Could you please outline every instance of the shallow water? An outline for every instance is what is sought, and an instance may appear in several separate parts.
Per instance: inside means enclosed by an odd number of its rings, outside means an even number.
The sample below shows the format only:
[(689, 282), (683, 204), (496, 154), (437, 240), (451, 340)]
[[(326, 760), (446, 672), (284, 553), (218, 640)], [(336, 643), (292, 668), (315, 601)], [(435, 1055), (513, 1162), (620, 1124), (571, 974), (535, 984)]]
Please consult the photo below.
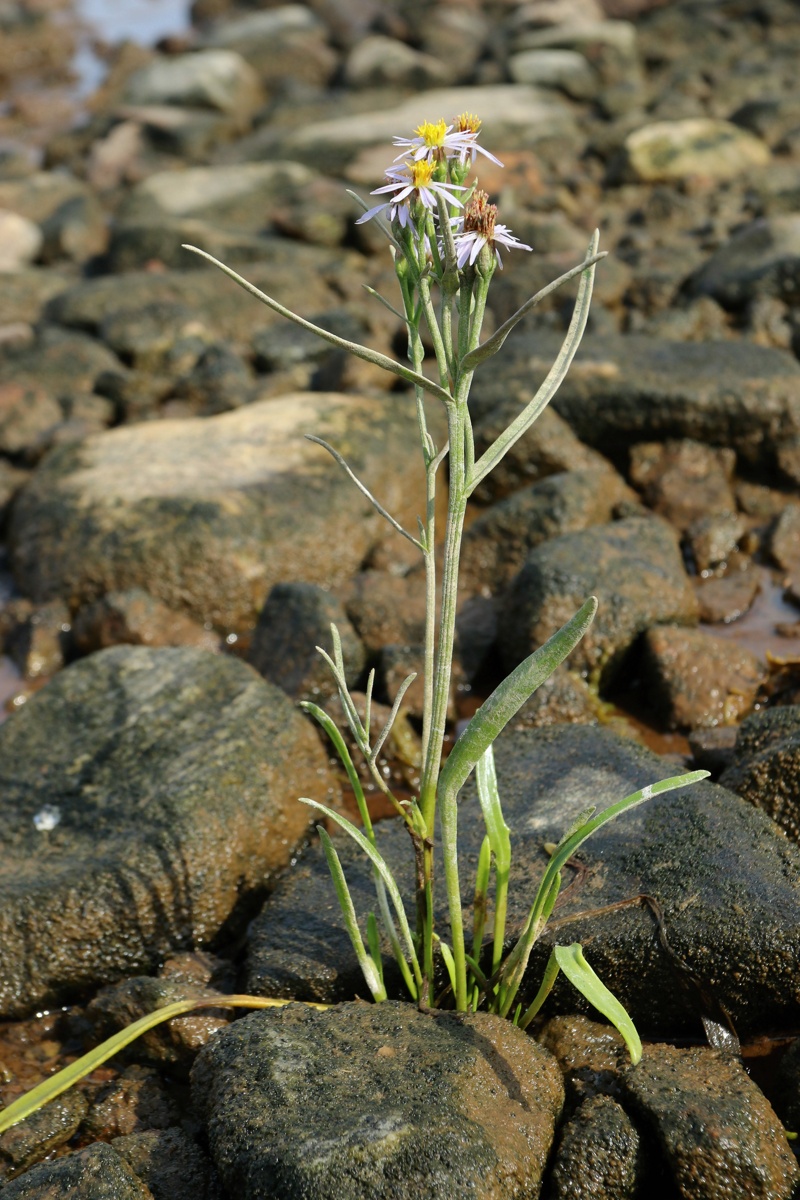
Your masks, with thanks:
[(102, 82), (106, 71), (105, 64), (94, 48), (95, 43), (112, 45), (128, 39), (148, 47), (164, 37), (185, 32), (189, 26), (189, 0), (80, 0), (74, 0), (74, 13), (83, 29), (72, 65), (78, 81), (78, 92), (81, 96), (89, 94)]

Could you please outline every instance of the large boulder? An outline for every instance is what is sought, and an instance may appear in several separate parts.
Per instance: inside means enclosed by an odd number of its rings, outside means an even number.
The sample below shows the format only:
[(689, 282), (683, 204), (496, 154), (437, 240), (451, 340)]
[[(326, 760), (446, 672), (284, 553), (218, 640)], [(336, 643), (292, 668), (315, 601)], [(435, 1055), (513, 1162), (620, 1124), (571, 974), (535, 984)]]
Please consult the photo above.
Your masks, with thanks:
[[(522, 989), (524, 1004), (535, 996), (553, 943), (582, 942), (587, 960), (624, 1003), (642, 1031), (673, 1036), (682, 1031), (702, 1036), (701, 1014), (724, 1023), (726, 1013), (741, 1035), (776, 1027), (792, 1027), (800, 1015), (800, 988), (796, 968), (800, 945), (796, 916), (800, 890), (800, 852), (766, 816), (722, 787), (704, 782), (654, 799), (624, 814), (585, 843), (567, 873), (555, 917), (534, 950)], [(545, 845), (558, 840), (589, 804), (602, 808), (643, 786), (676, 773), (674, 764), (601, 727), (575, 725), (502, 734), (495, 747), (500, 794), (513, 841), (508, 924), (509, 939), (521, 929), (548, 860)], [(249, 948), (248, 991), (326, 1001), (366, 994), (322, 853), (315, 846), (281, 882), (254, 923)], [(485, 833), (472, 780), (465, 787), (460, 808), (459, 845), (465, 913), (472, 909), (475, 863)], [(383, 822), (377, 829), (378, 847), (393, 870), (404, 897), (413, 898), (414, 870), (408, 835), (400, 822)], [(369, 864), (350, 839), (342, 838), (339, 852), (358, 914), (363, 915), (376, 906)], [(560, 977), (547, 1003), (551, 1012), (590, 1011), (578, 993)], [(438, 891), (440, 933), (448, 938), (442, 887)], [(398, 975), (386, 961), (386, 977), (399, 989)]]
[(311, 432), (333, 443), (382, 502), (408, 528), (416, 528), (416, 513), (424, 510), (424, 481), (418, 462), (416, 419), (412, 403), (399, 397), (383, 400), (326, 393), (301, 393), (259, 402), (215, 417), (151, 422), (115, 429), (53, 452), (17, 500), (10, 533), (14, 573), (21, 588), (33, 598), (63, 597), (74, 609), (109, 592), (141, 587), (170, 607), (222, 629), (238, 631), (252, 627), (272, 585), (297, 580), (329, 586), (350, 577), (383, 531), (383, 521), (324, 450), (303, 438)]
[(188, 648), (115, 647), (66, 668), (0, 729), (1, 783), (0, 956), (0, 1015), (17, 1015), (135, 971), (152, 969), (168, 950), (211, 942), (223, 928), (236, 929), (305, 834), (309, 813), (295, 798), (304, 793), (322, 797), (333, 784), (317, 736), (283, 694), (238, 660)]

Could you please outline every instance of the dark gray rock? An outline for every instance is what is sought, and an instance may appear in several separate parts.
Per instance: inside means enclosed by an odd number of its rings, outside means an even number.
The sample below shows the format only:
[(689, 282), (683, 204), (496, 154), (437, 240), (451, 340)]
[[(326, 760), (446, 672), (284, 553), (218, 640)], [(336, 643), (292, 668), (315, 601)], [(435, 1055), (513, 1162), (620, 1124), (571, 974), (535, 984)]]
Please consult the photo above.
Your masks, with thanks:
[(46, 1157), (49, 1153), (70, 1140), (77, 1131), (88, 1110), (88, 1102), (82, 1092), (70, 1091), (56, 1098), (54, 1102), (38, 1110), (0, 1135), (0, 1177), (8, 1178), (21, 1173), (28, 1167)]
[(37, 1165), (3, 1187), (4, 1200), (64, 1200), (65, 1196), (72, 1200), (153, 1200), (153, 1195), (113, 1148), (103, 1143), (94, 1143), (85, 1149), (71, 1155)]
[(561, 665), (534, 693), (522, 706), (510, 723), (511, 729), (538, 728), (548, 725), (575, 723), (597, 723), (602, 706), (596, 694), (579, 674)]
[(499, 643), (506, 667), (513, 668), (571, 618), (589, 595), (598, 595), (600, 608), (590, 629), (567, 660), (572, 669), (594, 672), (605, 686), (619, 671), (626, 655), (642, 632), (658, 623), (695, 624), (697, 615), (695, 595), (682, 564), (678, 539), (672, 528), (658, 518), (631, 518), (554, 538), (533, 549), (509, 589), (500, 622)]
[(727, 448), (716, 450), (694, 441), (686, 439), (662, 443), (641, 443), (631, 448), (630, 479), (641, 490), (646, 504), (683, 532), (694, 522), (710, 515), (735, 514), (735, 502), (731, 484), (736, 455)]
[(525, 562), (531, 550), (549, 539), (611, 521), (621, 505), (636, 505), (636, 496), (616, 472), (605, 464), (550, 475), (529, 487), (516, 492), (495, 504), (470, 523), (463, 540), (460, 573), (463, 587), (472, 591), (502, 593)]
[(379, 1197), (450, 1198), (457, 1193), (495, 1199), (513, 1194), (537, 1194), (563, 1097), (562, 1077), (553, 1058), (508, 1022), (484, 1015), (422, 1014), (411, 1005), (389, 1002), (378, 1005), (347, 1004), (323, 1013), (295, 1005), (246, 1017), (205, 1049), (193, 1069), (193, 1095), (207, 1126), (212, 1157), (227, 1191), (243, 1200)]
[(645, 1166), (642, 1141), (635, 1126), (623, 1108), (612, 1097), (600, 1095), (585, 1100), (562, 1130), (550, 1176), (549, 1200), (634, 1200), (643, 1181)]
[(317, 649), (321, 647), (333, 656), (331, 625), (336, 625), (341, 641), (346, 677), (350, 686), (355, 687), (366, 664), (365, 650), (348, 619), (341, 602), (324, 589), (313, 584), (287, 583), (275, 585), (270, 592), (252, 636), (249, 660), (262, 675), (295, 699), (313, 699), (317, 704), (337, 693), (337, 686), (329, 666)]
[(711, 295), (727, 308), (740, 309), (755, 296), (764, 295), (776, 296), (794, 305), (800, 296), (800, 217), (795, 213), (758, 219), (733, 234), (687, 282), (687, 291), (694, 295)]
[(717, 726), (693, 731), (688, 738), (694, 764), (699, 769), (707, 769), (715, 780), (732, 763), (734, 756), (734, 749), (738, 731), (735, 726)]
[(52, 675), (64, 666), (65, 658), (70, 646), (70, 613), (63, 601), (57, 600), (26, 610), (20, 605), (20, 620), (15, 623), (4, 638), (4, 650), (15, 663), (24, 678), (33, 679)]
[(722, 784), (767, 813), (794, 841), (800, 841), (800, 705), (786, 705), (753, 714), (742, 723), (736, 743), (734, 761), (721, 777)]
[[(554, 920), (534, 950), (523, 988), (527, 1001), (536, 993), (552, 943), (583, 942), (590, 964), (621, 999), (643, 1031), (700, 1031), (699, 1013), (728, 1011), (740, 1034), (771, 1027), (791, 1027), (800, 1014), (800, 992), (794, 963), (799, 952), (796, 917), (800, 879), (800, 853), (768, 818), (724, 788), (704, 783), (651, 800), (603, 829), (580, 849), (580, 871), (570, 870)], [(497, 772), (506, 820), (512, 831), (512, 863), (508, 935), (521, 928), (547, 860), (543, 845), (557, 840), (587, 805), (606, 805), (675, 771), (654, 754), (601, 728), (574, 725), (501, 735), (496, 745)], [(247, 989), (257, 993), (326, 1001), (366, 994), (341, 918), (323, 855), (315, 846), (286, 875), (254, 923), (249, 948)], [(472, 902), (475, 864), (484, 832), (473, 783), (464, 788), (459, 833), (463, 900), (468, 912)], [(413, 858), (407, 832), (391, 820), (377, 827), (378, 844), (409, 901), (413, 893)], [(375, 907), (373, 884), (363, 854), (344, 837), (338, 848), (359, 915)], [(586, 1011), (586, 1006), (571, 986), (559, 979), (548, 1002), (551, 1012)], [(663, 948), (654, 914), (638, 899), (642, 893), (653, 896), (661, 907), (670, 953)], [(447, 928), (440, 888), (438, 926)], [(386, 976), (394, 988), (399, 984), (387, 961)]]
[(114, 1139), (113, 1148), (147, 1187), (155, 1200), (219, 1200), (221, 1193), (214, 1169), (197, 1144), (180, 1128), (162, 1130), (149, 1130)]
[(387, 644), (419, 644), (424, 642), (425, 622), (425, 576), (417, 570), (401, 577), (385, 571), (369, 570), (355, 575), (345, 602), (347, 614), (363, 643), (370, 651), (377, 652)]
[[(573, 365), (552, 404), (569, 423), (578, 437), (619, 463), (627, 448), (640, 441), (689, 438), (715, 446), (733, 448), (746, 462), (773, 467), (777, 448), (800, 431), (800, 366), (788, 353), (743, 342), (668, 342), (646, 337), (586, 336)], [(499, 402), (514, 387), (523, 386), (528, 397), (549, 371), (561, 341), (552, 335), (540, 333), (511, 335), (491, 371), (478, 372), (473, 389), (476, 403), (481, 407)]]
[[(478, 503), (490, 502), (548, 476), (568, 471), (576, 471), (607, 466), (607, 460), (577, 439), (569, 426), (552, 407), (547, 407), (533, 425), (507, 452), (498, 465), (475, 490), (474, 497)], [(483, 413), (475, 400), (474, 440), (476, 460), (489, 448), (519, 414), (531, 396), (520, 388), (520, 394), (514, 393)]]
[(654, 713), (671, 729), (692, 729), (700, 727), (735, 724), (752, 709), (759, 688), (767, 679), (767, 666), (750, 650), (702, 631), (661, 624), (649, 630), (645, 634), (642, 665), (643, 688)]
[(211, 651), (219, 649), (221, 639), (209, 629), (160, 603), (141, 588), (135, 588), (122, 592), (110, 592), (101, 599), (81, 609), (72, 623), (72, 645), (84, 654), (121, 644), (152, 646), (192, 646)]
[(628, 1100), (655, 1133), (668, 1161), (680, 1194), (688, 1200), (721, 1200), (746, 1196), (755, 1200), (789, 1200), (800, 1177), (800, 1170), (786, 1140), (784, 1131), (769, 1103), (738, 1061), (706, 1046), (682, 1050), (666, 1044), (646, 1047), (641, 1063), (625, 1072), (623, 1080)]
[(779, 1067), (775, 1101), (776, 1110), (789, 1131), (797, 1131), (800, 1126), (800, 1040), (796, 1039), (783, 1056)]
[(567, 1112), (572, 1113), (586, 1101), (600, 1095), (619, 1099), (622, 1094), (620, 1075), (624, 1044), (620, 1034), (612, 1027), (579, 1015), (551, 1017), (537, 1035), (537, 1040), (556, 1057), (564, 1077)]
[(398, 520), (413, 528), (424, 501), (421, 471), (411, 486), (418, 460), (416, 421), (412, 404), (397, 398), (377, 416), (375, 400), (333, 393), (301, 393), (259, 402), (217, 417), (154, 421), (116, 429), (55, 451), (15, 501), (11, 524), (13, 570), (21, 589), (39, 602), (61, 596), (74, 608), (92, 602), (108, 592), (142, 588), (170, 608), (222, 630), (239, 632), (251, 628), (273, 584), (296, 579), (329, 586), (350, 577), (383, 531), (383, 521), (325, 451), (302, 437), (310, 431), (334, 444)]
[(307, 828), (307, 812), (295, 799), (303, 793), (323, 795), (331, 783), (324, 754), (312, 730), (281, 693), (240, 661), (195, 650), (118, 647), (94, 655), (61, 672), (0, 729), (2, 752), (2, 846), (0, 942), (4, 964), (0, 1012), (21, 1015), (42, 1004), (152, 966), (170, 950), (208, 942), (246, 917), (246, 908), (287, 861)]

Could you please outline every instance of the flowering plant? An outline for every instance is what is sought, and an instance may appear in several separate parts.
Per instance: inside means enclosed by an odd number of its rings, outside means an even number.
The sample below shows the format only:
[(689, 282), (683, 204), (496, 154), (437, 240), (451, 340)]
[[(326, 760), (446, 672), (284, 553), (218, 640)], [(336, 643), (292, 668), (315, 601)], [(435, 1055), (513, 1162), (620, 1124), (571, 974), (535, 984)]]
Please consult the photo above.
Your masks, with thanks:
[[(565, 376), (586, 326), (596, 265), (603, 257), (595, 230), (585, 259), (532, 297), (488, 338), (480, 340), (493, 271), (502, 267), (500, 249), (531, 251), (497, 220), (497, 209), (468, 177), (480, 155), (502, 166), (478, 141), (480, 121), (466, 113), (449, 125), (443, 120), (421, 123), (412, 136), (393, 139), (401, 152), (386, 172), (387, 182), (372, 193), (385, 198), (371, 208), (355, 195), (364, 212), (359, 222), (376, 220), (390, 245), (401, 295), (402, 311), (373, 292), (403, 323), (407, 332), (409, 366), (323, 329), (290, 311), (201, 249), (185, 247), (211, 262), (274, 311), (338, 347), (379, 366), (413, 386), (426, 489), (426, 509), (415, 534), (405, 529), (365, 487), (334, 447), (308, 434), (329, 452), (394, 530), (413, 544), (424, 559), (427, 599), (424, 659), (424, 708), (419, 796), (396, 799), (376, 763), (415, 675), (403, 680), (384, 728), (374, 737), (370, 720), (374, 672), (369, 675), (363, 721), (346, 683), (340, 638), (332, 626), (332, 653), (321, 650), (334, 675), (349, 729), (376, 786), (385, 794), (408, 829), (416, 863), (416, 918), (413, 932), (401, 894), (378, 845), (359, 776), (341, 732), (327, 714), (312, 702), (302, 704), (328, 733), (347, 771), (361, 816), (363, 832), (341, 814), (310, 798), (303, 801), (345, 829), (372, 863), (378, 914), (368, 913), (366, 946), (335, 844), (321, 825), (318, 829), (346, 925), (366, 983), (375, 1001), (386, 999), (379, 922), (412, 998), (424, 1009), (445, 1002), (464, 1012), (483, 1006), (525, 1028), (540, 1009), (560, 971), (620, 1030), (635, 1064), (642, 1046), (629, 1014), (587, 964), (579, 944), (554, 947), (534, 1001), (524, 1010), (516, 1000), (530, 955), (553, 910), (560, 888), (562, 867), (586, 839), (607, 822), (656, 795), (695, 782), (709, 773), (697, 771), (653, 783), (598, 812), (588, 808), (555, 846), (519, 937), (506, 951), (506, 910), (511, 861), (511, 836), (503, 816), (494, 768), (492, 743), (521, 706), (569, 655), (592, 623), (598, 601), (590, 596), (570, 620), (512, 672), (477, 710), (446, 760), (442, 762), (454, 645), (460, 549), (467, 503), (478, 485), (542, 413)], [(551, 292), (577, 276), (580, 280), (572, 319), (557, 359), (534, 396), (490, 447), (476, 460), (468, 398), (475, 370), (497, 353), (516, 324)], [(0, 1112), (0, 1132), (47, 1102), (156, 1024), (204, 1005), (261, 1008), (288, 1002), (259, 997), (235, 996), (203, 1001), (179, 1001), (142, 1018)], [(486, 833), (478, 864), (470, 952), (466, 946), (458, 862), (458, 794), (474, 769)], [(434, 926), (434, 846), (438, 819), (451, 932), (448, 943)], [(439, 609), (437, 614), (436, 507), (437, 476), (446, 461), (450, 472)], [(448, 441), (439, 448), (427, 426), (424, 402), (429, 395), (445, 405)], [(432, 341), (437, 379), (424, 374), (423, 329)], [(494, 916), (491, 944), (483, 946), (494, 870)], [(437, 957), (444, 965), (448, 984), (437, 997)]]

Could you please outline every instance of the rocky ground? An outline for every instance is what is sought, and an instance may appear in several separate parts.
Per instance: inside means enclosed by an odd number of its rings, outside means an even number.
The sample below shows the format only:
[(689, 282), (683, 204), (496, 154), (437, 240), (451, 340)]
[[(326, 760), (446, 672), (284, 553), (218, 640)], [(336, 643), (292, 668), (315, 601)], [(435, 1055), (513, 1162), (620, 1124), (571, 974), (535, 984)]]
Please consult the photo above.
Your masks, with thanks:
[[(516, 853), (509, 923), (519, 927), (552, 842), (588, 803), (607, 803), (686, 764), (710, 769), (713, 780), (638, 809), (585, 847), (551, 935), (578, 941), (652, 1041), (639, 1068), (627, 1067), (615, 1034), (577, 1014), (576, 994), (557, 987), (537, 1042), (490, 1022), (437, 1018), (428, 1065), (416, 1079), (421, 1019), (410, 1006), (260, 1013), (231, 1024), (221, 1009), (179, 1021), (0, 1139), (0, 1193), (5, 1197), (219, 1198), (409, 1196), (790, 1197), (800, 1176), (781, 1128), (800, 1126), (800, 1043), (773, 1058), (765, 1101), (737, 1054), (789, 1042), (800, 1026), (800, 260), (800, 18), (789, 0), (461, 0), (315, 0), (289, 5), (194, 0), (191, 29), (158, 45), (107, 47), (108, 79), (79, 109), (68, 78), (78, 32), (57, 2), (0, 0), (0, 506), (9, 573), (0, 624), (13, 712), (0, 731), (1, 1015), (16, 1018), (0, 1040), (0, 1099), (7, 1104), (57, 1062), (175, 997), (240, 991), (340, 1003), (363, 991), (320, 853), (296, 796), (347, 803), (325, 749), (292, 701), (333, 691), (314, 648), (337, 622), (353, 688), (374, 665), (382, 705), (419, 660), (425, 603), (419, 565), (305, 432), (333, 441), (398, 519), (411, 526), (424, 503), (410, 398), (381, 373), (286, 323), (182, 247), (187, 241), (225, 260), (278, 300), (341, 336), (402, 356), (401, 325), (363, 286), (392, 295), (394, 276), (381, 240), (346, 193), (380, 186), (393, 135), (467, 109), (483, 118), (482, 142), (506, 163), (479, 171), (504, 220), (534, 253), (510, 255), (492, 285), (488, 323), (498, 325), (537, 289), (581, 260), (595, 225), (605, 249), (585, 343), (553, 404), (475, 495), (464, 546), (454, 721), (595, 592), (600, 615), (568, 663), (527, 703), (498, 745), (498, 772)], [(511, 421), (549, 369), (570, 319), (574, 288), (540, 304), (476, 380), (471, 401), (478, 453)], [(420, 696), (409, 690), (385, 767), (414, 789)], [(381, 844), (401, 877), (412, 872), (404, 837), (387, 822)], [(462, 836), (468, 877), (481, 839), (468, 786)], [(354, 895), (368, 906), (369, 873), (343, 846)], [(527, 993), (535, 992), (549, 942), (531, 965)]]

